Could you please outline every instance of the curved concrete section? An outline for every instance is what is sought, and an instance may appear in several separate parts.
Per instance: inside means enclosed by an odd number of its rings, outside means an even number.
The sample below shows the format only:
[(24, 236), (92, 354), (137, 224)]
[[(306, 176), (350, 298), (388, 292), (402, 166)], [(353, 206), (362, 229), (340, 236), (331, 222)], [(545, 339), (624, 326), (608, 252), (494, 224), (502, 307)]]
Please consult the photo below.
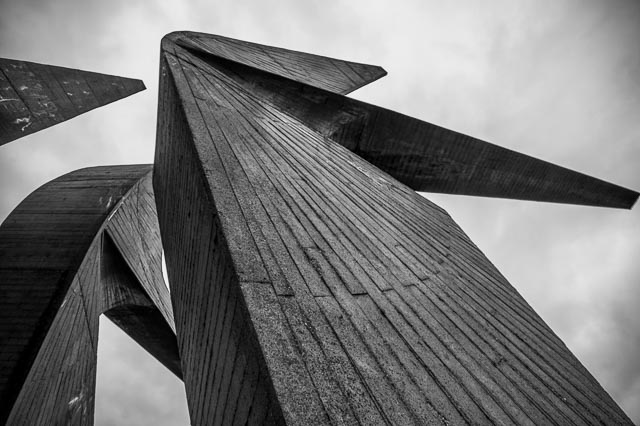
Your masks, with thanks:
[(32, 193), (14, 210), (0, 227), (0, 399), (0, 423), (13, 425), (66, 424), (93, 424), (96, 358), (99, 315), (104, 313), (174, 373), (181, 377), (173, 320), (168, 290), (161, 275), (161, 247), (153, 194), (151, 187), (152, 165), (96, 167), (78, 170), (51, 181)]

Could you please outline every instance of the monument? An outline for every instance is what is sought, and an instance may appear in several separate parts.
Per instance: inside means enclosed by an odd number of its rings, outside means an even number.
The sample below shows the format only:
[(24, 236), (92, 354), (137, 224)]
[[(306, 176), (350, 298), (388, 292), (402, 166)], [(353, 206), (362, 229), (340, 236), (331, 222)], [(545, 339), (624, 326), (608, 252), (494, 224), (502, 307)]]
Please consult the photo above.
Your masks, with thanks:
[(97, 167), (75, 171), (52, 181), (35, 191), (14, 210), (0, 227), (0, 339), (2, 350), (0, 360), (0, 423), (20, 425), (53, 424), (93, 424), (93, 415), (99, 316), (102, 312), (179, 377), (181, 372), (169, 295), (161, 275), (161, 245), (151, 185), (152, 165)]
[[(104, 311), (184, 381), (192, 424), (632, 424), (622, 410), (445, 211), (414, 191), (427, 191), (626, 208), (631, 208), (638, 196), (636, 192), (406, 116), (344, 96), (385, 74), (381, 68), (199, 33), (179, 32), (166, 35), (161, 44), (156, 157), (152, 166), (126, 166), (89, 169), (71, 173), (37, 190), (0, 226), (0, 278), (0, 293), (10, 315), (0, 313), (3, 383), (3, 418), (11, 424), (47, 424), (46, 418), (77, 424), (92, 424), (96, 319)], [(41, 385), (64, 390), (58, 399), (36, 400), (32, 377)], [(159, 274), (159, 247), (165, 250), (170, 296)], [(84, 366), (69, 374), (74, 361)]]
[(62, 122), (93, 109), (131, 95), (145, 89), (142, 81), (97, 73), (4, 58), (0, 58), (0, 145)]

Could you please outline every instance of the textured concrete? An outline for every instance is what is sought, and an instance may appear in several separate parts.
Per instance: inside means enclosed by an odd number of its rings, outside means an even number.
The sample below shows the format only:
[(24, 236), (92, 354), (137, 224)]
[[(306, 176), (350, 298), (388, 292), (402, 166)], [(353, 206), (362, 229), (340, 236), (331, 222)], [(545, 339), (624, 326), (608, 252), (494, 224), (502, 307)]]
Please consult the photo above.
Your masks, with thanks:
[(0, 424), (20, 425), (93, 424), (96, 356), (99, 314), (104, 313), (179, 377), (181, 373), (169, 295), (161, 274), (161, 246), (151, 182), (151, 165), (100, 167), (78, 170), (47, 183), (29, 196), (14, 210), (0, 227), (0, 406)]
[[(631, 424), (630, 420), (559, 339), (445, 212), (413, 191), (421, 190), (631, 208), (638, 193), (456, 133), (343, 95), (386, 74), (381, 68), (198, 33), (178, 32), (164, 37), (161, 48), (157, 144), (153, 177), (150, 166), (115, 166), (83, 169), (58, 178), (32, 193), (0, 227), (0, 424), (93, 424), (98, 315), (104, 313), (185, 382), (191, 420), (194, 425), (242, 424)], [(112, 99), (109, 84), (93, 86), (82, 72), (5, 60), (1, 90), (24, 90), (25, 98), (3, 98), (3, 135), (22, 135), (70, 117), (55, 115), (73, 103), (76, 113), (99, 105), (88, 98)], [(171, 287), (170, 296), (161, 278), (161, 229)], [(61, 83), (59, 88), (25, 80), (24, 89), (14, 81), (44, 76), (42, 81)]]
[[(332, 80), (336, 74), (297, 61), (295, 55), (278, 57), (263, 54), (265, 48), (201, 34), (173, 33), (163, 39), (154, 186), (174, 306), (179, 347), (191, 419), (194, 424), (436, 424), (631, 424), (630, 420), (592, 376), (445, 212), (396, 179), (403, 175), (383, 159), (368, 158), (394, 176), (388, 175), (335, 141), (367, 157), (367, 140), (393, 152), (434, 150), (418, 158), (418, 164), (433, 153), (435, 163), (457, 160), (469, 171), (455, 175), (443, 164), (430, 171), (460, 190), (489, 187), (484, 195), (519, 196), (528, 192), (509, 189), (521, 181), (541, 179), (539, 194), (549, 201), (578, 202), (625, 206), (636, 198), (623, 190), (607, 198), (609, 188), (586, 176), (586, 190), (573, 171), (514, 167), (535, 160), (471, 139), (462, 141), (448, 130), (419, 133), (430, 125), (385, 110), (352, 101), (324, 89), (323, 79)], [(473, 167), (489, 168), (479, 175), (489, 177), (475, 184)], [(291, 61), (299, 66), (296, 76), (285, 75)], [(491, 178), (494, 174), (515, 176), (511, 183)], [(348, 119), (362, 113), (371, 114), (357, 123)], [(560, 181), (573, 175), (575, 188)], [(486, 154), (477, 165), (471, 159)], [(336, 123), (352, 123), (341, 129)]]
[(91, 110), (131, 95), (145, 89), (143, 82), (138, 80), (30, 62), (0, 58), (0, 145), (1, 145), (59, 123)]
[(308, 127), (342, 145), (416, 191), (445, 193), (624, 208), (631, 208), (639, 196), (637, 192), (456, 132), (382, 108), (342, 96), (325, 89), (322, 84), (314, 84), (299, 80), (293, 81), (285, 76), (268, 72), (264, 68), (247, 66), (246, 62), (231, 61), (226, 57), (209, 55), (216, 50), (202, 48), (198, 45), (185, 43), (179, 38), (178, 43), (187, 47), (189, 51), (214, 67), (255, 96), (298, 120)]
[(339, 94), (347, 94), (386, 75), (386, 71), (378, 66), (363, 64), (335, 59), (271, 46), (262, 45), (215, 35), (191, 32), (176, 32), (171, 34), (172, 41), (185, 48), (205, 53), (212, 57), (223, 59), (257, 69), (270, 74)]

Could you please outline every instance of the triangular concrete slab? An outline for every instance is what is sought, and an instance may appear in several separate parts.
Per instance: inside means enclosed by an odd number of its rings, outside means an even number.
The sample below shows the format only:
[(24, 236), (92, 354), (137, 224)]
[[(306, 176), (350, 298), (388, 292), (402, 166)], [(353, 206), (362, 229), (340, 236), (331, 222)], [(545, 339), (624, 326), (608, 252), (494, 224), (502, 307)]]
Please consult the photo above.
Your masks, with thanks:
[(4, 144), (67, 120), (86, 112), (126, 97), (145, 89), (143, 82), (139, 80), (74, 69), (4, 58), (0, 58), (0, 145)]

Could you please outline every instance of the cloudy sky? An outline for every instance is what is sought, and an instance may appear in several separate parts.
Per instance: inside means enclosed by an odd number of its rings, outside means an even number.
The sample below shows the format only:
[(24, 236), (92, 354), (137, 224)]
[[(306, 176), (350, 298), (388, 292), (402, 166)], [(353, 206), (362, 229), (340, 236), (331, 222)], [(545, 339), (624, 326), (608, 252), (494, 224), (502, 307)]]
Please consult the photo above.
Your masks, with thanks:
[[(32, 191), (50, 179), (79, 168), (98, 164), (152, 163), (155, 137), (159, 44), (162, 35), (174, 30), (195, 30), (383, 66), (390, 74), (352, 96), (640, 191), (640, 5), (639, 0), (451, 1), (262, 1), (240, 0), (209, 1), (59, 0), (0, 0), (0, 56), (144, 79), (149, 90), (41, 132), (0, 147), (0, 221)], [(640, 207), (630, 211), (527, 202), (425, 194), (446, 209), (593, 374), (636, 423), (640, 423), (640, 261)], [(96, 425), (188, 425), (183, 385), (105, 319), (101, 323), (96, 418)]]

